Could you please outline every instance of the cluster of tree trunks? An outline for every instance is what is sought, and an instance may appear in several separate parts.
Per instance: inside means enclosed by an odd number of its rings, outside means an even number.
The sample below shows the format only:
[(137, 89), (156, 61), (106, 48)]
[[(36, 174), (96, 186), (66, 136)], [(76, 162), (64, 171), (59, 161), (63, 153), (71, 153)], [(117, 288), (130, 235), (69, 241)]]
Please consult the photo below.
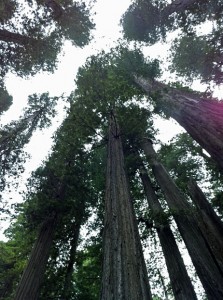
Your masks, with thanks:
[(144, 166), (142, 162), (140, 169), (140, 175), (143, 185), (146, 197), (153, 216), (154, 224), (158, 235), (165, 259), (167, 268), (169, 275), (172, 289), (174, 296), (176, 300), (186, 300), (190, 299), (196, 300), (197, 298), (192, 284), (189, 277), (185, 266), (180, 252), (177, 245), (173, 234), (168, 222), (167, 218), (164, 213), (160, 203), (152, 185), (152, 183)]
[(188, 188), (194, 203), (197, 209), (197, 217), (199, 221), (199, 226), (208, 243), (208, 244), (214, 255), (223, 274), (223, 224), (219, 217), (215, 212), (213, 208), (206, 198), (204, 194), (197, 184), (193, 179), (190, 179), (188, 186)]
[(206, 292), (208, 299), (219, 299), (223, 298), (223, 274), (216, 258), (210, 247), (206, 238), (203, 233), (195, 216), (191, 205), (187, 201), (183, 195), (179, 190), (163, 166), (158, 160), (155, 152), (149, 139), (144, 139), (142, 143), (142, 147), (152, 167), (153, 173), (157, 181), (165, 196), (168, 205), (176, 222), (180, 233), (184, 241), (189, 253), (198, 275)]

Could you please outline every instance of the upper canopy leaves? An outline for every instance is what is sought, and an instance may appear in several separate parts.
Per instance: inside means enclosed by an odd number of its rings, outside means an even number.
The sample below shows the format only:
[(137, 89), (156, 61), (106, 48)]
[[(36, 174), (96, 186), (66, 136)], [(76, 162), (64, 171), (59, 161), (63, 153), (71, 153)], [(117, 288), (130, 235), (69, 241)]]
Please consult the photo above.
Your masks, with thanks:
[(217, 1), (209, 0), (174, 0), (170, 3), (165, 0), (160, 1), (150, 0), (135, 0), (130, 6), (123, 16), (121, 22), (123, 26), (124, 36), (129, 40), (143, 41), (152, 44), (166, 37), (167, 32), (175, 30), (177, 28), (182, 28), (186, 33), (194, 31), (194, 26), (207, 20), (211, 20), (214, 18), (219, 25), (222, 21), (223, 7), (222, 1), (218, 0)]
[(76, 82), (78, 87), (75, 93), (77, 97), (82, 99), (81, 103), (87, 103), (84, 105), (90, 106), (98, 113), (102, 113), (109, 108), (120, 106), (134, 97), (140, 99), (143, 95), (140, 89), (133, 84), (134, 74), (147, 76), (152, 79), (160, 75), (159, 65), (157, 60), (150, 61), (144, 59), (143, 54), (138, 50), (131, 51), (124, 47), (117, 47), (107, 54), (103, 52), (95, 56), (91, 56), (87, 61), (85, 65), (79, 69)]
[(30, 74), (34, 74), (41, 70), (53, 72), (57, 62), (57, 57), (60, 52), (64, 39), (69, 40), (74, 44), (81, 47), (85, 45), (90, 41), (91, 37), (90, 31), (95, 27), (91, 20), (89, 9), (82, 3), (70, 1), (42, 0), (29, 0), (28, 3), (22, 3), (18, 1), (3, 2), (0, 8), (0, 54), (1, 72), (0, 76), (3, 78), (8, 71), (14, 72), (20, 76), (26, 76)]

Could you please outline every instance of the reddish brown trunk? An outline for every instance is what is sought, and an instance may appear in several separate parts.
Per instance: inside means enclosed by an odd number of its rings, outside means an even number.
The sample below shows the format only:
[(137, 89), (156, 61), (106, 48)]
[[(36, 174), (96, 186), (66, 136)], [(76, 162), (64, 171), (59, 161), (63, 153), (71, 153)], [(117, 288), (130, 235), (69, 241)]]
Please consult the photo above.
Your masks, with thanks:
[(135, 218), (126, 176), (124, 168), (124, 163), (123, 152), (119, 129), (114, 115), (111, 111), (109, 130), (109, 135), (107, 161), (106, 186), (105, 207), (105, 214), (103, 240), (103, 272), (102, 279), (101, 300), (152, 300), (150, 291), (146, 268)]
[(199, 220), (199, 225), (213, 253), (223, 273), (223, 224), (222, 222), (215, 212), (203, 193), (194, 180), (191, 179), (188, 186), (192, 199), (195, 204), (197, 208), (198, 216)]
[(182, 258), (170, 227), (167, 220), (165, 218), (164, 213), (158, 199), (152, 186), (152, 184), (144, 166), (142, 164), (140, 170), (140, 175), (148, 202), (149, 207), (151, 208), (152, 214), (154, 218), (154, 222), (160, 241), (167, 267), (174, 296), (176, 300), (196, 300), (197, 298), (195, 293)]
[(194, 94), (169, 87), (167, 85), (141, 77), (139, 78), (135, 76), (135, 82), (151, 96), (154, 92), (158, 92), (161, 94), (156, 99), (157, 103), (164, 113), (176, 120), (191, 136), (197, 142), (207, 151), (216, 162), (221, 169), (223, 169), (223, 102), (220, 102), (208, 99), (204, 99)]
[(42, 282), (47, 262), (49, 255), (50, 248), (53, 240), (53, 236), (55, 229), (57, 219), (56, 215), (48, 218), (42, 225), (37, 239), (35, 243), (29, 259), (28, 264), (26, 268), (23, 273), (22, 277), (18, 286), (14, 300), (37, 300), (39, 295), (40, 290), (40, 286)]
[(177, 224), (180, 233), (185, 243), (195, 268), (206, 292), (208, 299), (223, 299), (223, 275), (213, 254), (203, 235), (193, 214), (192, 209), (171, 178), (163, 166), (157, 161), (156, 154), (152, 146), (152, 144), (149, 140), (145, 140), (142, 144), (143, 149), (153, 168), (154, 175), (164, 194), (169, 207)]

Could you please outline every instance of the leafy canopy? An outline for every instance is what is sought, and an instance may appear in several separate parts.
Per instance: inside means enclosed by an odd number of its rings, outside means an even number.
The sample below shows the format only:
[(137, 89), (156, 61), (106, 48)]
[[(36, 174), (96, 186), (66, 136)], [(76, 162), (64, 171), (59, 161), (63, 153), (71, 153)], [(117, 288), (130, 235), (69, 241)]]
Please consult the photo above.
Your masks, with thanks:
[(94, 27), (90, 14), (90, 10), (86, 6), (84, 2), (75, 2), (71, 0), (58, 1), (54, 0), (31, 0), (22, 2), (18, 0), (5, 1), (1, 1), (0, 12), (0, 60), (1, 66), (0, 79), (4, 78), (5, 74), (10, 71), (15, 73), (20, 76), (26, 76), (35, 74), (41, 70), (51, 72), (55, 69), (58, 59), (58, 55), (61, 51), (62, 46), (65, 40), (70, 40), (75, 46), (82, 47), (90, 42), (91, 36), (91, 31)]

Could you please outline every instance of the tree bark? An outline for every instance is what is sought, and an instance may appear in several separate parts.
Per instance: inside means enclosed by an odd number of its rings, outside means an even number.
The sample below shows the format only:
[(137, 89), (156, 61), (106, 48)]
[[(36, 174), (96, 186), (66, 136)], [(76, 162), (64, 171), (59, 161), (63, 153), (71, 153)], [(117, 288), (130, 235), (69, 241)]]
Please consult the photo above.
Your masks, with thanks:
[(171, 117), (177, 121), (191, 136), (195, 141), (199, 143), (201, 147), (207, 151), (216, 162), (221, 170), (223, 170), (223, 102), (208, 99), (204, 99), (192, 93), (191, 93), (168, 87), (167, 85), (141, 77), (134, 76), (134, 79), (137, 85), (139, 85), (147, 94), (151, 95), (155, 92), (159, 92), (159, 96), (155, 98), (159, 106), (167, 116)]
[(209, 246), (213, 253), (223, 273), (223, 224), (222, 222), (213, 209), (211, 205), (206, 198), (201, 189), (200, 189), (195, 181), (191, 179), (188, 185), (189, 191), (191, 195), (192, 199), (195, 204), (197, 208), (199, 221), (199, 226), (209, 245)]
[(65, 275), (63, 292), (61, 298), (61, 300), (70, 300), (72, 297), (72, 290), (73, 282), (72, 277), (74, 268), (74, 264), (76, 259), (76, 250), (78, 245), (78, 241), (80, 232), (81, 224), (82, 224), (85, 210), (85, 203), (84, 201), (80, 203), (81, 208), (80, 206), (78, 213), (78, 214), (75, 218), (75, 222), (74, 222), (72, 230), (73, 234), (70, 251), (70, 256), (68, 261)]
[(64, 286), (63, 293), (61, 297), (61, 300), (67, 300), (71, 299), (72, 293), (72, 286), (73, 280), (72, 282), (73, 269), (76, 257), (76, 252), (80, 230), (81, 224), (79, 223), (75, 224), (75, 225), (72, 242), (71, 243), (70, 255), (69, 260), (67, 264), (65, 277), (64, 282)]
[(198, 1), (196, 0), (176, 0), (166, 6), (161, 12), (161, 21), (164, 22), (171, 14), (176, 13), (178, 14), (184, 11), (192, 5)]
[(55, 229), (57, 218), (56, 214), (53, 214), (53, 216), (49, 217), (42, 225), (37, 239), (35, 243), (29, 259), (28, 264), (26, 268), (23, 273), (22, 277), (18, 286), (14, 300), (37, 300), (39, 295), (40, 289), (49, 255), (50, 248), (53, 240), (53, 236)]
[(112, 111), (110, 114), (110, 121), (108, 137), (108, 146), (107, 163), (106, 182), (105, 205), (105, 213), (103, 239), (103, 272), (102, 277), (101, 300), (151, 300), (152, 298), (150, 291), (148, 277), (139, 236), (136, 219), (134, 213), (127, 181), (126, 174), (124, 168), (124, 161), (123, 152), (119, 129), (116, 118)]
[(156, 195), (149, 177), (144, 166), (142, 164), (140, 170), (140, 175), (149, 206), (151, 209), (154, 220), (155, 227), (157, 231), (163, 252), (165, 259), (167, 267), (174, 296), (176, 300), (197, 300), (197, 298), (192, 284), (189, 277), (185, 266), (171, 229), (168, 222), (165, 218), (163, 210)]
[(57, 1), (53, 0), (45, 0), (45, 2), (46, 6), (50, 8), (52, 10), (53, 14), (53, 18), (56, 20), (60, 18), (63, 14), (64, 10), (63, 8)]
[(215, 299), (223, 299), (223, 275), (213, 254), (203, 235), (193, 214), (191, 207), (179, 190), (163, 166), (157, 161), (156, 154), (152, 146), (152, 144), (147, 138), (142, 143), (142, 147), (146, 155), (152, 166), (154, 175), (164, 194), (169, 207), (171, 210), (181, 235), (184, 241), (198, 275), (206, 292), (208, 299), (214, 300)]
[(23, 45), (27, 45), (39, 41), (35, 39), (28, 36), (23, 35), (18, 33), (14, 33), (9, 31), (5, 29), (0, 29), (0, 41), (3, 41), (8, 43), (11, 42), (15, 44)]

